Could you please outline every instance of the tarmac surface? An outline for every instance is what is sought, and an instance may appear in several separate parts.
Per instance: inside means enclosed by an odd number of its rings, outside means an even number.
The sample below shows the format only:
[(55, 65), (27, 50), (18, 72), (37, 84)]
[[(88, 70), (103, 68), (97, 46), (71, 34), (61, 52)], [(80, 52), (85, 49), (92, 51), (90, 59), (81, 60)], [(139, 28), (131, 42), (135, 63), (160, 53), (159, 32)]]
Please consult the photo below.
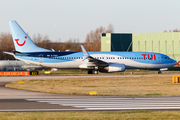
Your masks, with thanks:
[(176, 76), (174, 75), (114, 75), (100, 76), (94, 75), (96, 76), (33, 76), (25, 77), (27, 76), (17, 77), (0, 77), (0, 112), (4, 112), (21, 111), (25, 112), (26, 111), (92, 111), (119, 110), (180, 110), (180, 97), (116, 97), (110, 96), (106, 97), (102, 96), (83, 96), (55, 94), (47, 93), (35, 92), (23, 90), (14, 89), (10, 88), (6, 88), (5, 85), (10, 82), (17, 80), (38, 79), (62, 78), (75, 78), (90, 77), (88, 78), (95, 77), (138, 77), (143, 76), (147, 77), (154, 76)]

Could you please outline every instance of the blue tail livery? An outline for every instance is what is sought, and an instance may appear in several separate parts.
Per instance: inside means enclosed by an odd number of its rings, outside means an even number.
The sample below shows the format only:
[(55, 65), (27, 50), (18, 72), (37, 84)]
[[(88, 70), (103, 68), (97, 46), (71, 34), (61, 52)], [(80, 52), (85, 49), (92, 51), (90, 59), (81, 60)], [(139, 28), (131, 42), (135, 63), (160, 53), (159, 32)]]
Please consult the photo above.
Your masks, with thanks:
[(34, 43), (30, 38), (18, 24), (16, 21), (12, 20), (13, 21), (9, 21), (9, 23), (13, 39), (13, 40), (15, 47), (16, 51), (24, 53), (27, 52), (36, 52), (36, 51), (40, 52), (51, 51), (43, 48), (41, 48), (39, 47), (34, 44)]
[(177, 62), (166, 55), (158, 53), (150, 52), (87, 52), (83, 46), (81, 46), (83, 52), (76, 52), (70, 51), (66, 52), (52, 51), (36, 46), (34, 43), (24, 31), (18, 24), (16, 21), (12, 20), (13, 21), (9, 21), (9, 23), (11, 31), (13, 37), (13, 41), (15, 46), (16, 52), (12, 53), (8, 52), (3, 52), (7, 54), (13, 55), (16, 59), (24, 61), (28, 63), (44, 66), (44, 67), (59, 68), (64, 69), (62, 68), (83, 69), (87, 69), (89, 74), (93, 73), (97, 75), (98, 71), (103, 72), (121, 72), (126, 70), (124, 69), (154, 69), (163, 70), (176, 64), (177, 64)]

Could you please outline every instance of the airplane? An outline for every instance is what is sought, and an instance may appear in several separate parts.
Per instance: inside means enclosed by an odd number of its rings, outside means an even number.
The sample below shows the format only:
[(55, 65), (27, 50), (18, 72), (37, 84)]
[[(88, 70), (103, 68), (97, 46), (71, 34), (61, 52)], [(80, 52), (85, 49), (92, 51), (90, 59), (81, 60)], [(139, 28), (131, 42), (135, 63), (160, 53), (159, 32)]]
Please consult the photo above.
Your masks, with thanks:
[(38, 69), (39, 70), (46, 69), (42, 66), (38, 66), (33, 64), (29, 64), (22, 61), (14, 60), (0, 60), (0, 71), (15, 71), (19, 70), (17, 71), (22, 70), (29, 70), (27, 71), (32, 70), (37, 70)]
[(62, 68), (81, 69), (86, 69), (88, 70), (88, 74), (98, 74), (98, 71), (107, 73), (112, 72), (122, 72), (126, 70), (127, 69), (154, 69), (159, 70), (159, 73), (161, 73), (161, 70), (167, 70), (169, 66), (170, 67), (173, 66), (178, 63), (177, 62), (166, 55), (160, 53), (148, 52), (87, 52), (83, 46), (81, 44), (82, 52), (78, 52), (72, 51), (65, 52), (53, 51), (36, 46), (32, 40), (30, 38), (19, 25), (15, 20), (10, 20), (9, 23), (15, 47), (15, 51), (11, 52), (4, 52), (4, 53), (12, 55), (17, 59), (25, 62), (28, 63), (39, 65), (45, 67), (57, 68), (64, 69)]

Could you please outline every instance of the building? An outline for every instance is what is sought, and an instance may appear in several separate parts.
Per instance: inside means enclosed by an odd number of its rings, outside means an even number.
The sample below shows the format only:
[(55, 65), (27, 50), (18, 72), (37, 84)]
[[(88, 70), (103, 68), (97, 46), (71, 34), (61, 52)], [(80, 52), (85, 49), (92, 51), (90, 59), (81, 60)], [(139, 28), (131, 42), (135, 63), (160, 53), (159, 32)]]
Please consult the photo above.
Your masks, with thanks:
[(104, 51), (124, 51), (143, 52), (155, 52), (165, 54), (174, 59), (177, 61), (180, 61), (180, 32), (164, 32), (162, 33), (102, 33), (101, 44), (101, 50)]
[(165, 54), (177, 61), (180, 61), (180, 32), (165, 32), (161, 33), (133, 33), (132, 38), (132, 45), (133, 51), (138, 51), (151, 52), (155, 52)]
[(132, 51), (132, 45), (131, 47), (132, 41), (132, 33), (102, 33), (101, 42), (101, 50), (104, 51)]

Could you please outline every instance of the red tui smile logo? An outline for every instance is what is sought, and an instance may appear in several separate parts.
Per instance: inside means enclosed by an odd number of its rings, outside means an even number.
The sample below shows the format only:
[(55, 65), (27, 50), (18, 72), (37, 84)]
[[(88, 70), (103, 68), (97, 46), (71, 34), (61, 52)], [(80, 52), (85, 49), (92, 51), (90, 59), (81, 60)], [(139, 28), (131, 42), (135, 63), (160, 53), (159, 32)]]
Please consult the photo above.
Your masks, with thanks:
[[(19, 41), (19, 39), (15, 39), (16, 42), (18, 46), (23, 46), (26, 42), (26, 40), (21, 44), (17, 41)], [(25, 36), (25, 40), (26, 38), (27, 40), (27, 36)]]

